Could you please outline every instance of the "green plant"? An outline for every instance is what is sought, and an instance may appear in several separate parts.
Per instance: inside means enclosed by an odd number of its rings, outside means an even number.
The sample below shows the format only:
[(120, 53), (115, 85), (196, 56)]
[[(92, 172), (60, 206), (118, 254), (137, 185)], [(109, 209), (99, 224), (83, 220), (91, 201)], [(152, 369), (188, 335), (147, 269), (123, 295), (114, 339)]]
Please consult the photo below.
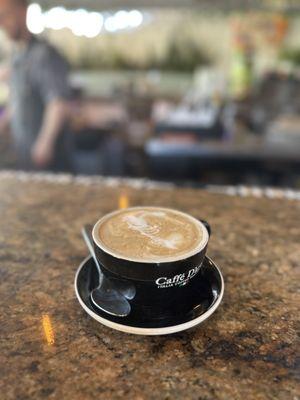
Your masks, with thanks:
[(291, 62), (294, 66), (300, 66), (300, 48), (286, 48), (281, 51), (279, 58), (282, 60)]

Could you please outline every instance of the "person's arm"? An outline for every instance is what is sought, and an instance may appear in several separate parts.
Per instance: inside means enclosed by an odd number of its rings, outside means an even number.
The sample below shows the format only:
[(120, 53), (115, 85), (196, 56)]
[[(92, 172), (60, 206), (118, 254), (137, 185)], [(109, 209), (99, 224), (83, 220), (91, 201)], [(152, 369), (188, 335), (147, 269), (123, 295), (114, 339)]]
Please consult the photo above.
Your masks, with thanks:
[(67, 119), (69, 110), (68, 102), (66, 100), (57, 98), (50, 101), (47, 105), (45, 109), (42, 126), (38, 136), (31, 150), (31, 156), (33, 161), (36, 166), (41, 167), (46, 167), (52, 160), (54, 156), (55, 146), (56, 140), (62, 129)]
[(9, 131), (10, 125), (10, 116), (11, 118), (10, 108), (7, 106), (0, 114), (0, 135), (4, 135)]
[[(10, 106), (8, 105), (4, 108), (5, 109), (0, 111), (0, 135), (6, 134), (9, 130), (10, 129), (11, 113)], [(2, 83), (8, 84), (10, 74), (10, 70), (8, 65), (3, 63), (1, 64), (0, 65), (0, 82)]]
[(70, 88), (68, 82), (69, 67), (65, 59), (56, 51), (48, 45), (41, 46), (35, 65), (36, 67), (32, 79), (35, 86), (40, 95), (45, 107), (41, 127), (35, 142), (31, 149), (31, 155), (33, 163), (37, 166), (43, 168), (49, 165), (54, 157), (56, 140), (61, 133), (69, 113), (69, 108)]

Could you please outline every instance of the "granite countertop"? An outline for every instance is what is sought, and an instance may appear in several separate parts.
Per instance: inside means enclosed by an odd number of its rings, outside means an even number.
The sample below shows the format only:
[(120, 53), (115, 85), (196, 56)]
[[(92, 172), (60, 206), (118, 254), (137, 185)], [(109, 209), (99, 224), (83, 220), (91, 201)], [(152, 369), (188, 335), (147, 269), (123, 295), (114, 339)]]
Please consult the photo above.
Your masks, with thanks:
[[(61, 399), (184, 399), (206, 400), (227, 399), (259, 400), (266, 399), (297, 400), (299, 395), (299, 363), (297, 369), (297, 325), (299, 313), (300, 227), (299, 222), (300, 202), (295, 200), (240, 197), (189, 189), (183, 189), (141, 181), (77, 178), (62, 176), (50, 176), (0, 173), (0, 287), (1, 301), (0, 326), (1, 336), (0, 359), (0, 390), (4, 400)], [(226, 288), (223, 303), (213, 317), (195, 329), (169, 336), (145, 337), (126, 334), (112, 330), (97, 323), (84, 313), (75, 297), (73, 281), (77, 266), (88, 253), (80, 235), (80, 229), (83, 224), (95, 221), (104, 214), (118, 207), (121, 196), (128, 198), (130, 205), (157, 205), (177, 208), (210, 221), (213, 231), (208, 252), (223, 271)]]

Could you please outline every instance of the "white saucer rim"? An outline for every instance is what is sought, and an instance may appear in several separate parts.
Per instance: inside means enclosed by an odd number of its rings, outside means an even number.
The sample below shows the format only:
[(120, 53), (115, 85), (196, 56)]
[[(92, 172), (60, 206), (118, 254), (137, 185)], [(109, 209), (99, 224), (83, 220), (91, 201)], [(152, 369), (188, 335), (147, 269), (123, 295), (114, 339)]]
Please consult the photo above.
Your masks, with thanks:
[(203, 322), (207, 319), (216, 311), (220, 304), (223, 298), (224, 292), (224, 279), (220, 269), (212, 260), (212, 259), (207, 256), (206, 257), (214, 266), (217, 270), (219, 274), (221, 281), (221, 287), (220, 294), (215, 302), (207, 311), (196, 318), (181, 324), (166, 327), (152, 328), (146, 328), (136, 327), (120, 324), (109, 320), (105, 318), (100, 316), (94, 312), (84, 303), (79, 294), (77, 287), (78, 276), (81, 270), (86, 263), (92, 256), (87, 256), (81, 263), (78, 268), (75, 277), (74, 283), (75, 293), (78, 300), (81, 306), (87, 314), (98, 322), (110, 328), (123, 332), (131, 334), (142, 335), (165, 335), (175, 333), (189, 329)]

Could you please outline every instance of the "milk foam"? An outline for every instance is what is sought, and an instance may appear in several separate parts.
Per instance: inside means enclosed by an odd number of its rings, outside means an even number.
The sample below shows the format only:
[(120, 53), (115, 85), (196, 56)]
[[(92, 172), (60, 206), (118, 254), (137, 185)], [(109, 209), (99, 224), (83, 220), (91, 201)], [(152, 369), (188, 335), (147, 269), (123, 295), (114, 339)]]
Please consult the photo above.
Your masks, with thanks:
[(152, 226), (148, 224), (144, 217), (151, 216), (155, 216), (161, 218), (167, 217), (164, 212), (145, 212), (140, 216), (136, 216), (132, 215), (124, 216), (123, 219), (127, 224), (129, 229), (135, 230), (141, 234), (149, 238), (151, 242), (155, 245), (157, 245), (171, 249), (176, 249), (180, 243), (184, 240), (183, 236), (179, 233), (170, 235), (166, 238), (159, 237), (159, 231), (158, 226)]
[(95, 225), (93, 233), (94, 239), (97, 245), (110, 254), (116, 257), (139, 262), (167, 262), (186, 258), (198, 252), (206, 245), (208, 238), (208, 234), (203, 224), (189, 215), (170, 209), (151, 207), (136, 207), (118, 211), (110, 214), (103, 218)]

